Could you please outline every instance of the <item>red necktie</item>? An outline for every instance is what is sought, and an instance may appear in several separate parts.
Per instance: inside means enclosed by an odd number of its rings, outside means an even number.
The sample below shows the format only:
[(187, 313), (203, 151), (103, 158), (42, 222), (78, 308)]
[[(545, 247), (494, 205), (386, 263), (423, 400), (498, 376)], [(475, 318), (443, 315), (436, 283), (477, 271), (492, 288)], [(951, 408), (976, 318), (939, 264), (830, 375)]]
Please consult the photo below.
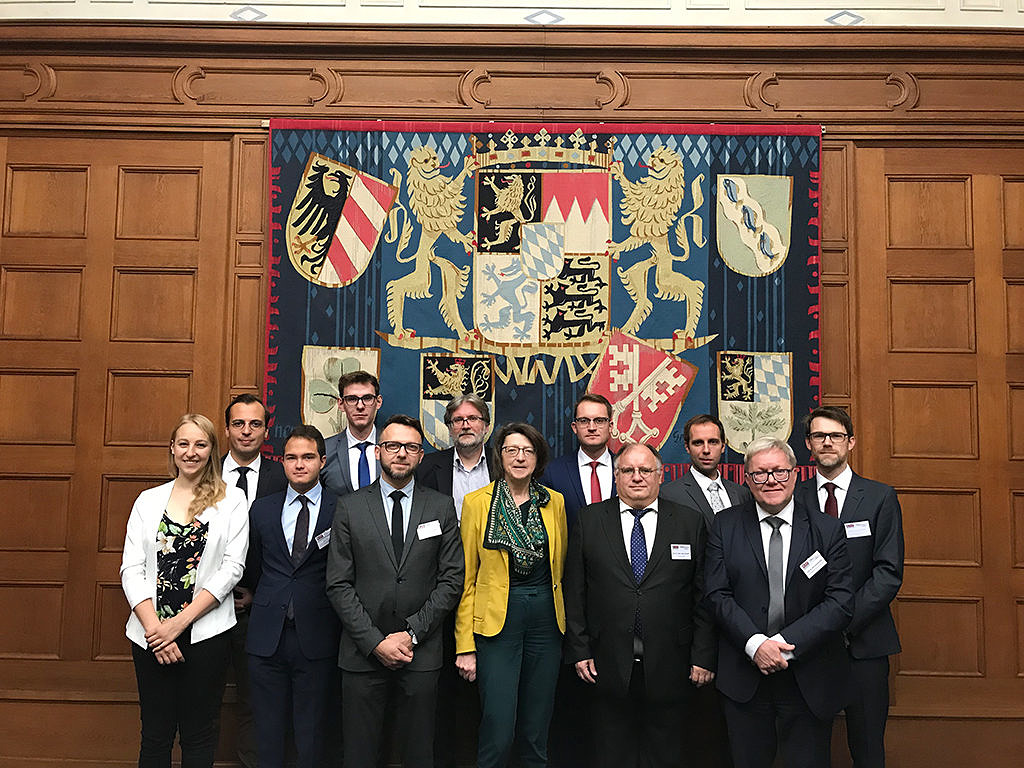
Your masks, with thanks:
[(834, 518), (838, 519), (839, 513), (837, 499), (835, 495), (835, 490), (837, 487), (833, 482), (828, 482), (824, 484), (827, 494), (824, 509), (825, 513)]
[(602, 494), (597, 469), (599, 462), (597, 461), (591, 461), (589, 463), (592, 469), (591, 480), (591, 503), (596, 503), (602, 500)]

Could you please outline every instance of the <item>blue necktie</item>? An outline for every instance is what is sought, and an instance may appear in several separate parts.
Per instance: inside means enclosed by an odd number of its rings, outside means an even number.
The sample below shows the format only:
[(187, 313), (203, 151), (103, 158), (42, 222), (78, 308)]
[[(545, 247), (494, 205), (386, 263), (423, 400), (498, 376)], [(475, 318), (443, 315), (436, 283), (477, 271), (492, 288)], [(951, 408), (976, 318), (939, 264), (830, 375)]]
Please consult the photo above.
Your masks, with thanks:
[(360, 456), (358, 462), (358, 488), (367, 487), (370, 483), (370, 473), (367, 454), (366, 452), (371, 443), (367, 442), (361, 442), (355, 446), (360, 450)]
[(648, 509), (631, 509), (634, 518), (634, 522), (631, 534), (630, 549), (630, 557), (634, 579), (638, 583), (643, 580), (648, 558), (644, 530), (641, 524), (641, 518)]

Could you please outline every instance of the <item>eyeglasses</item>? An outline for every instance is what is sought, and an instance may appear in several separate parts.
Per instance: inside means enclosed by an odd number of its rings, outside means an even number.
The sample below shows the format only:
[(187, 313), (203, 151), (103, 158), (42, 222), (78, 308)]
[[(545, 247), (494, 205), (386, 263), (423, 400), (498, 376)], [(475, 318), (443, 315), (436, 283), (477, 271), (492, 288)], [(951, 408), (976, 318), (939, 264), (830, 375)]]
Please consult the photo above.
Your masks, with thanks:
[(604, 426), (610, 423), (610, 419), (607, 417), (597, 417), (593, 418), (583, 417), (578, 417), (573, 420), (578, 426), (587, 427), (592, 424), (599, 427)]
[(229, 422), (229, 426), (234, 429), (242, 429), (247, 425), (252, 431), (258, 431), (264, 427), (264, 420), (253, 420), (247, 421), (240, 419), (234, 419)]
[(503, 446), (501, 450), (503, 454), (509, 457), (516, 457), (521, 454), (527, 457), (532, 457), (537, 453), (533, 447), (513, 446)]
[(833, 443), (840, 443), (846, 440), (850, 436), (846, 433), (832, 432), (831, 433), (817, 432), (813, 432), (808, 436), (811, 442), (817, 444), (822, 444), (827, 438)]
[(407, 454), (412, 455), (419, 454), (423, 449), (422, 443), (404, 443), (396, 441), (385, 441), (379, 443), (379, 447), (389, 454), (397, 454), (401, 449), (405, 450)]
[(644, 478), (648, 478), (659, 470), (648, 467), (617, 467), (616, 472), (623, 475), (633, 475), (639, 473)]
[(466, 416), (455, 417), (450, 420), (449, 424), (459, 427), (465, 425), (469, 425), (471, 426), (484, 421), (483, 417), (474, 415)]
[(746, 476), (750, 478), (755, 484), (762, 485), (772, 478), (779, 483), (784, 483), (788, 481), (791, 474), (796, 470), (792, 469), (777, 469), (766, 471), (757, 471), (747, 472)]
[(354, 406), (360, 403), (365, 406), (368, 407), (376, 401), (378, 395), (370, 394), (366, 394), (361, 396), (351, 395), (345, 395), (340, 398), (343, 403), (347, 405)]

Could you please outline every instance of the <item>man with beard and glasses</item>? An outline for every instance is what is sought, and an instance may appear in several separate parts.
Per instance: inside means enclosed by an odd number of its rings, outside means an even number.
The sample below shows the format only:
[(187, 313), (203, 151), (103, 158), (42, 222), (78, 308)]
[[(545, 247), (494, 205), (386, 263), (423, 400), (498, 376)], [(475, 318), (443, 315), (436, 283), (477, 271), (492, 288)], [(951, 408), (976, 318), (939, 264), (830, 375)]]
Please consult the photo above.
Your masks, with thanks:
[[(462, 501), (467, 494), (489, 484), (494, 474), (492, 453), (487, 446), (486, 437), (490, 422), (490, 411), (486, 402), (475, 394), (463, 394), (451, 400), (446, 407), (445, 416), (452, 447), (425, 456), (416, 471), (416, 480), (427, 487), (452, 497), (457, 515), (461, 521)], [(438, 695), (434, 754), (437, 768), (454, 768), (456, 764), (460, 713), (466, 723), (474, 725), (479, 719), (479, 701), (473, 686), (460, 678), (455, 666), (454, 615), (454, 611), (446, 617), (443, 629), (443, 664), (438, 682)]]
[(900, 652), (900, 644), (890, 605), (902, 583), (904, 555), (901, 509), (895, 490), (890, 486), (864, 478), (853, 472), (848, 463), (850, 453), (855, 446), (853, 423), (846, 411), (835, 407), (818, 407), (805, 420), (807, 446), (817, 464), (816, 475), (797, 486), (796, 498), (807, 506), (838, 519), (843, 526), (853, 570), (854, 614), (845, 634), (851, 669), (851, 696), (845, 708), (848, 745), (855, 768), (883, 768), (885, 761), (884, 737), (889, 701), (888, 690), (889, 656)]
[(404, 767), (432, 767), (437, 678), (442, 661), (441, 629), (446, 615), (455, 607), (462, 593), (465, 566), (458, 524), (452, 499), (414, 482), (414, 472), (422, 457), (424, 433), (418, 419), (396, 414), (383, 426), (375, 452), (382, 468), (377, 482), (339, 498), (331, 535), (326, 587), (329, 600), (343, 622), (338, 661), (342, 671), (344, 764), (356, 768), (372, 768), (381, 760), (385, 714), (392, 709)]

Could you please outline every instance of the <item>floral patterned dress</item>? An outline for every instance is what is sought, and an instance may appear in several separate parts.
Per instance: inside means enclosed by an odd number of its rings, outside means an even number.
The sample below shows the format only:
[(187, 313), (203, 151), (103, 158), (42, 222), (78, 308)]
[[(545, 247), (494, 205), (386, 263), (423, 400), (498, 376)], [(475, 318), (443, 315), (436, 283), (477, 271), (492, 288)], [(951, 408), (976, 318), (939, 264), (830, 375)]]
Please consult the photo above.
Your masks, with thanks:
[(206, 543), (209, 525), (196, 519), (190, 524), (181, 524), (174, 521), (165, 512), (158, 526), (157, 535), (157, 591), (156, 610), (159, 619), (163, 620), (174, 616), (190, 604), (193, 598), (197, 571)]

